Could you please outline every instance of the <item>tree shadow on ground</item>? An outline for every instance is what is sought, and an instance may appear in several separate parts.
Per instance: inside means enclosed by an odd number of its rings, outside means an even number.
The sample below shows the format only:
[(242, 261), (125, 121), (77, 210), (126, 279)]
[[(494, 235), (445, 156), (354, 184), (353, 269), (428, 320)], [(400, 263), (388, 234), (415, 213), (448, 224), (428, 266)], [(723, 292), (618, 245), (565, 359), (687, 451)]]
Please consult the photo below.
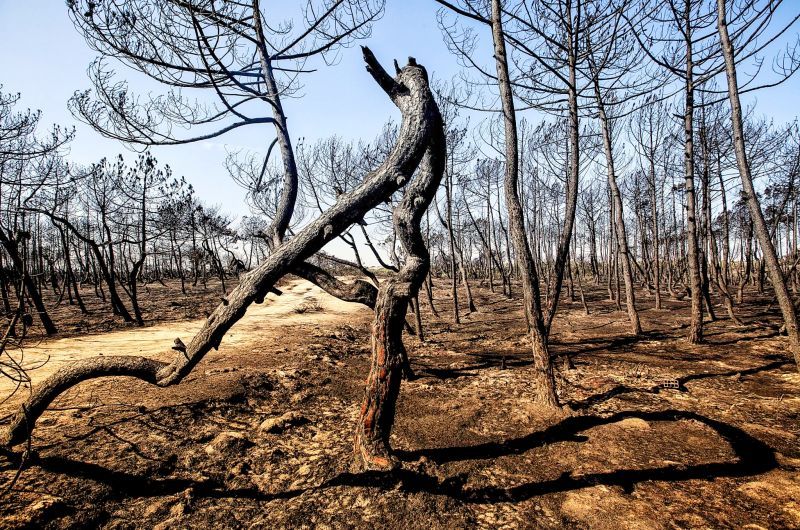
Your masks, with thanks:
[[(769, 355), (766, 359), (777, 359), (769, 363), (746, 369), (735, 369), (723, 372), (691, 374), (676, 378), (679, 392), (689, 392), (686, 386), (688, 382), (712, 378), (732, 377), (737, 376), (743, 377), (780, 368), (794, 363), (778, 355)], [(642, 388), (621, 384), (601, 393), (590, 396), (582, 400), (568, 403), (573, 410), (583, 410), (595, 405), (609, 400), (620, 395), (630, 393), (651, 393), (656, 394), (665, 389), (658, 385)]]
[(662, 331), (650, 331), (635, 335), (627, 335), (619, 337), (601, 337), (581, 339), (579, 343), (552, 341), (551, 345), (563, 349), (578, 345), (587, 345), (585, 347), (569, 351), (570, 356), (574, 357), (600, 351), (606, 351), (610, 353), (625, 351), (631, 346), (639, 342), (651, 340), (664, 340), (672, 337)]
[[(742, 336), (721, 340), (708, 340), (708, 337), (713, 335), (706, 334), (706, 343), (710, 346), (721, 346), (751, 342), (779, 337), (782, 334), (777, 330), (763, 334)], [(722, 335), (726, 333), (720, 333), (717, 335)]]
[(655, 412), (625, 411), (604, 417), (590, 415), (570, 417), (548, 428), (519, 438), (470, 446), (422, 449), (395, 452), (402, 462), (413, 463), (424, 457), (435, 464), (472, 460), (486, 460), (523, 453), (546, 444), (569, 441), (582, 443), (589, 438), (581, 433), (595, 427), (612, 424), (630, 418), (638, 418), (649, 422), (694, 420), (705, 424), (727, 442), (736, 456), (734, 460), (689, 466), (675, 465), (643, 469), (626, 469), (575, 476), (567, 472), (555, 479), (528, 483), (508, 488), (492, 486), (466, 489), (467, 472), (443, 479), (418, 471), (403, 469), (387, 472), (342, 473), (319, 485), (273, 493), (265, 493), (255, 488), (229, 488), (215, 480), (198, 480), (183, 478), (163, 478), (111, 469), (98, 464), (78, 461), (60, 456), (32, 456), (27, 465), (36, 466), (51, 472), (102, 483), (109, 487), (108, 498), (151, 497), (177, 494), (191, 487), (196, 498), (238, 498), (266, 502), (297, 497), (307, 491), (320, 490), (341, 486), (378, 488), (389, 490), (399, 488), (410, 493), (421, 492), (446, 496), (469, 503), (519, 502), (536, 496), (600, 485), (616, 485), (629, 492), (639, 483), (647, 481), (680, 481), (757, 475), (774, 469), (778, 466), (773, 449), (739, 428), (690, 411), (667, 410)]
[(599, 485), (619, 486), (629, 493), (636, 484), (647, 481), (679, 481), (756, 475), (775, 469), (778, 465), (772, 448), (738, 428), (690, 411), (667, 410), (656, 412), (624, 411), (608, 417), (588, 416), (572, 417), (546, 429), (523, 437), (501, 442), (493, 442), (471, 446), (401, 451), (397, 453), (401, 460), (408, 462), (424, 457), (436, 463), (470, 460), (483, 460), (520, 454), (545, 444), (567, 441), (584, 441), (589, 439), (579, 433), (591, 428), (614, 423), (629, 418), (638, 418), (647, 421), (675, 421), (692, 420), (700, 422), (711, 428), (729, 444), (736, 457), (733, 461), (709, 463), (690, 466), (673, 465), (646, 469), (628, 469), (574, 476), (567, 472), (555, 479), (524, 484), (506, 488), (493, 486), (476, 488), (464, 488), (467, 476), (463, 474), (442, 480), (424, 473), (403, 469), (388, 473), (367, 472), (361, 473), (342, 473), (320, 487), (348, 486), (393, 489), (399, 487), (408, 492), (424, 492), (446, 496), (469, 503), (520, 502), (539, 495), (572, 490)]
[(678, 379), (682, 387), (688, 382), (698, 380), (721, 377), (730, 377), (739, 376), (743, 377), (780, 368), (787, 365), (794, 364), (793, 361), (788, 360), (776, 355), (771, 355), (767, 358), (777, 359), (767, 364), (746, 369), (735, 369), (724, 372), (691, 374)]
[(422, 373), (433, 377), (440, 380), (453, 379), (463, 377), (473, 377), (477, 375), (475, 371), (486, 369), (499, 369), (504, 366), (507, 368), (519, 368), (531, 365), (534, 362), (528, 357), (521, 355), (498, 350), (475, 354), (468, 354), (468, 356), (474, 359), (474, 362), (468, 365), (454, 368), (438, 368), (433, 366), (429, 366), (418, 361), (413, 362), (414, 368), (419, 367)]
[(25, 466), (36, 466), (47, 471), (104, 484), (109, 487), (108, 499), (117, 500), (132, 497), (157, 497), (178, 494), (191, 487), (194, 496), (209, 498), (234, 498), (258, 500), (266, 502), (279, 499), (289, 499), (297, 496), (311, 488), (291, 490), (270, 494), (262, 492), (256, 488), (227, 488), (221, 483), (212, 479), (202, 481), (185, 478), (162, 478), (112, 469), (99, 464), (80, 461), (60, 456), (33, 456)]

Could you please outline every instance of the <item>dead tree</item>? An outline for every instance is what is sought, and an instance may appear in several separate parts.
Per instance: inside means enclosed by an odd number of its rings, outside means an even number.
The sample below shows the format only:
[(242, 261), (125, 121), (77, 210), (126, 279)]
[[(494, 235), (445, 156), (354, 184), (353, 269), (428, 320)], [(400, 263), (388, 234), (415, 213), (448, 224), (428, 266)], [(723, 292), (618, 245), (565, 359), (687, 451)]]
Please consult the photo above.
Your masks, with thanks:
[[(403, 198), (394, 211), (393, 220), (400, 243), (406, 253), (405, 264), (390, 278), (382, 282), (378, 290), (372, 329), (372, 347), (371, 366), (355, 437), (355, 446), (363, 467), (369, 469), (386, 469), (394, 467), (395, 462), (390, 453), (389, 439), (401, 382), (404, 348), (401, 336), (409, 303), (416, 298), (419, 290), (428, 273), (430, 257), (420, 230), (421, 220), (436, 193), (444, 172), (446, 153), (444, 129), (438, 109), (434, 103), (427, 118), (431, 129), (427, 148), (416, 178), (407, 186)], [(373, 69), (373, 74), (390, 97), (395, 101), (403, 78), (394, 79)], [(412, 175), (408, 173), (397, 178), (408, 179)], [(416, 65), (411, 59), (409, 65)], [(423, 76), (425, 71), (418, 68)]]
[(15, 273), (22, 281), (22, 287), (30, 298), (46, 333), (50, 335), (57, 333), (57, 328), (50, 317), (42, 299), (40, 289), (31, 273), (25, 250), (31, 235), (22, 207), (35, 196), (61, 166), (59, 150), (72, 139), (73, 132), (54, 126), (49, 136), (39, 137), (40, 112), (14, 112), (20, 95), (10, 95), (0, 92), (0, 184), (2, 211), (0, 218), (0, 245), (7, 254)]
[(701, 251), (698, 239), (698, 223), (695, 181), (695, 133), (694, 128), (696, 105), (695, 97), (697, 89), (719, 66), (718, 55), (711, 44), (709, 35), (713, 30), (713, 12), (708, 9), (706, 0), (689, 0), (671, 1), (666, 4), (654, 0), (642, 6), (646, 16), (626, 19), (631, 27), (631, 33), (638, 41), (642, 50), (654, 64), (683, 85), (684, 187), (686, 202), (687, 259), (691, 297), (691, 316), (688, 337), (689, 343), (703, 342), (703, 285), (701, 267)]
[(642, 167), (646, 172), (650, 198), (652, 246), (652, 256), (655, 302), (655, 309), (661, 309), (661, 266), (659, 218), (658, 200), (660, 195), (663, 202), (663, 183), (659, 182), (656, 168), (659, 152), (666, 137), (669, 133), (669, 123), (667, 119), (667, 106), (652, 95), (634, 115), (630, 122), (630, 134), (634, 148), (642, 160)]
[[(468, 280), (464, 274), (463, 257), (460, 247), (461, 243), (456, 241), (456, 232), (454, 224), (454, 188), (459, 175), (463, 174), (465, 166), (474, 159), (475, 149), (468, 141), (468, 121), (459, 124), (460, 110), (456, 103), (462, 97), (456, 84), (442, 85), (436, 87), (439, 98), (447, 139), (447, 159), (445, 169), (445, 181), (443, 186), (445, 206), (444, 214), (439, 210), (438, 201), (434, 201), (439, 220), (447, 232), (449, 247), (449, 273), (451, 277), (451, 287), (453, 310), (453, 323), (460, 324), (460, 318), (458, 288), (459, 273), (467, 290), (469, 294)], [(469, 306), (471, 311), (476, 310), (470, 295)]]
[(696, 206), (696, 195), (694, 183), (695, 168), (694, 163), (694, 136), (693, 125), (695, 106), (695, 59), (693, 49), (693, 27), (692, 4), (691, 0), (685, 0), (685, 7), (682, 16), (678, 14), (677, 9), (673, 11), (676, 20), (681, 21), (683, 25), (681, 29), (684, 36), (685, 48), (685, 69), (683, 75), (683, 79), (685, 83), (684, 132), (684, 138), (685, 186), (687, 209), (688, 256), (691, 291), (691, 319), (688, 338), (690, 343), (698, 343), (703, 341), (703, 317), (702, 284), (699, 252)]
[[(549, 286), (547, 307), (543, 309), (543, 333), (547, 336), (557, 312), (572, 241), (575, 221), (582, 152), (580, 138), (581, 93), (586, 89), (582, 69), (586, 59), (584, 43), (592, 27), (586, 23), (580, 2), (575, 3), (570, 0), (525, 2), (502, 2), (490, 9), (490, 2), (453, 1), (435, 0), (448, 11), (495, 30), (496, 23), (492, 18), (494, 7), (504, 20), (498, 36), (493, 33), (494, 45), (500, 37), (508, 51), (507, 63), (515, 69), (508, 76), (515, 96), (528, 106), (566, 120), (566, 142), (567, 152), (563, 194), (564, 212), (554, 211), (555, 220), (543, 228), (553, 231), (556, 239), (555, 260), (542, 274)], [(474, 58), (477, 50), (473, 30), (461, 30), (445, 22), (442, 14), (440, 21), (448, 46), (478, 73), (484, 81), (488, 79), (493, 84), (499, 81), (499, 74), (490, 72), (478, 64)], [(599, 6), (595, 16), (604, 19), (614, 8)], [(561, 195), (560, 186), (554, 186), (550, 191), (555, 195)], [(538, 247), (532, 254), (534, 262), (539, 256)], [(538, 210), (540, 203), (527, 206)]]
[(492, 0), (491, 22), (498, 83), (502, 102), (505, 130), (505, 150), (506, 157), (504, 186), (510, 227), (518, 263), (517, 268), (522, 278), (524, 312), (527, 320), (531, 341), (537, 387), (535, 393), (537, 401), (552, 407), (559, 407), (551, 357), (549, 352), (547, 326), (541, 305), (538, 273), (532, 257), (524, 224), (524, 215), (520, 201), (518, 188), (519, 164), (516, 117), (506, 54), (505, 38), (503, 34), (502, 14), (499, 0)]
[[(724, 58), (735, 150), (737, 165), (755, 234), (759, 242), (783, 317), (786, 329), (789, 336), (790, 349), (800, 370), (800, 333), (797, 312), (786, 284), (775, 249), (754, 188), (745, 142), (742, 113), (737, 75), (737, 51), (728, 29), (727, 9), (726, 0), (717, 0), (717, 25), (722, 53)], [(745, 42), (740, 44), (740, 52), (756, 39), (773, 15), (773, 10), (779, 2), (768, 1), (765, 6), (758, 9), (749, 1), (740, 6), (740, 14), (750, 12), (743, 27), (753, 24), (756, 28), (755, 33), (745, 34)]]
[[(126, 83), (116, 81), (103, 60), (95, 62), (90, 70), (95, 90), (94, 99), (87, 91), (78, 94), (70, 101), (74, 114), (108, 137), (146, 145), (173, 145), (207, 140), (244, 126), (271, 124), (275, 133), (262, 164), (266, 168), (276, 145), (281, 159), (282, 174), (278, 207), (264, 231), (272, 247), (279, 245), (292, 221), (298, 190), (298, 171), (283, 101), (297, 92), (301, 78), (311, 71), (305, 62), (316, 57), (329, 62), (340, 48), (369, 35), (372, 22), (382, 16), (383, 0), (340, 0), (332, 3), (309, 0), (301, 4), (294, 20), (268, 20), (259, 0), (238, 1), (120, 0), (70, 0), (67, 4), (74, 24), (91, 46), (107, 57), (113, 57), (171, 89), (168, 94), (141, 101), (130, 93)], [(217, 103), (209, 105), (196, 104), (186, 93), (194, 90), (212, 91)], [(204, 132), (191, 137), (179, 137), (172, 133), (177, 127), (198, 128)]]
[(130, 267), (127, 274), (127, 287), (123, 284), (130, 300), (136, 323), (141, 326), (144, 322), (138, 296), (138, 285), (148, 254), (147, 243), (159, 237), (162, 228), (155, 226), (154, 219), (156, 207), (170, 195), (181, 195), (181, 188), (186, 184), (182, 180), (172, 179), (171, 169), (167, 166), (161, 170), (157, 166), (157, 160), (148, 152), (139, 156), (137, 161), (116, 184), (120, 187), (121, 212), (124, 217), (123, 233), (127, 233), (125, 239), (131, 243), (130, 260)]
[(606, 99), (608, 96), (601, 87), (601, 79), (602, 65), (597, 63), (591, 49), (588, 53), (596, 106), (600, 123), (602, 143), (606, 161), (606, 168), (608, 183), (613, 203), (613, 220), (615, 227), (616, 240), (618, 255), (621, 264), (626, 293), (626, 303), (632, 334), (639, 335), (642, 331), (639, 315), (636, 306), (632, 267), (624, 218), (623, 202), (619, 186), (617, 182), (617, 173), (615, 168), (613, 128), (613, 118), (608, 115)]
[[(585, 6), (587, 23), (592, 30), (586, 32), (586, 52), (589, 76), (593, 91), (593, 97), (600, 128), (600, 135), (606, 162), (606, 171), (613, 206), (616, 240), (626, 291), (626, 302), (632, 333), (636, 336), (643, 331), (636, 306), (632, 266), (636, 264), (628, 247), (628, 236), (625, 225), (623, 203), (617, 179), (617, 167), (614, 146), (617, 136), (616, 124), (630, 102), (640, 95), (653, 89), (658, 78), (644, 70), (644, 56), (623, 20), (626, 13), (631, 11), (635, 4), (628, 0), (617, 0), (615, 8), (607, 14), (593, 5)], [(656, 293), (657, 306), (660, 302), (659, 294)], [(644, 280), (647, 286), (646, 274)]]
[[(39, 385), (17, 412), (0, 440), (6, 446), (15, 445), (26, 439), (40, 415), (59, 394), (83, 381), (108, 376), (130, 376), (161, 387), (180, 383), (210, 350), (218, 347), (227, 332), (244, 314), (251, 302), (261, 303), (277, 281), (315, 254), (325, 245), (408, 182), (427, 153), (426, 163), (418, 175), (419, 183), (412, 185), (404, 200), (404, 207), (398, 215), (409, 254), (404, 273), (395, 282), (388, 282), (377, 311), (375, 330), (383, 334), (374, 338), (373, 366), (388, 362), (387, 367), (394, 369), (397, 357), (398, 319), (407, 298), (415, 294), (427, 270), (426, 253), (416, 238), (420, 216), (415, 213), (420, 208), (425, 209), (430, 200), (429, 191), (440, 180), (444, 146), (439, 142), (443, 134), (438, 109), (429, 88), (427, 72), (412, 60), (393, 78), (384, 71), (369, 49), (363, 48), (368, 70), (401, 111), (402, 123), (396, 143), (384, 162), (366, 176), (364, 182), (274, 251), (263, 263), (242, 278), (241, 282), (207, 319), (203, 326), (186, 347), (178, 349), (172, 362), (163, 362), (139, 356), (101, 356), (74, 363), (60, 370)], [(380, 394), (372, 397), (374, 416), (365, 416), (362, 420), (381, 420), (372, 424), (379, 439), (391, 424), (394, 402), (391, 398), (399, 388), (395, 378), (387, 379), (388, 373), (399, 374), (395, 372), (378, 372), (373, 389)], [(385, 349), (385, 339), (392, 339), (389, 350)]]

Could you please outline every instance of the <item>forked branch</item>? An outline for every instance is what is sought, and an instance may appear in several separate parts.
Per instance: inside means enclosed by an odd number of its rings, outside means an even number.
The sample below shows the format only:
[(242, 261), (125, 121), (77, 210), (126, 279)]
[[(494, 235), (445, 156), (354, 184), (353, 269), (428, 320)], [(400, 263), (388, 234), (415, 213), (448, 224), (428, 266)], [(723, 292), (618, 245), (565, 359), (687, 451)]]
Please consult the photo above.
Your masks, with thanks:
[(236, 288), (212, 313), (184, 351), (178, 350), (172, 362), (167, 364), (140, 357), (125, 358), (104, 356), (85, 360), (58, 371), (40, 385), (27, 402), (21, 407), (0, 439), (0, 443), (9, 446), (24, 441), (40, 415), (59, 394), (87, 379), (110, 376), (131, 376), (158, 386), (178, 384), (212, 348), (216, 349), (229, 329), (243, 316), (251, 303), (262, 301), (278, 280), (309, 258), (408, 182), (420, 164), (435, 131), (440, 126), (437, 108), (429, 88), (427, 72), (413, 62), (406, 66), (393, 79), (381, 66), (368, 48), (363, 48), (367, 69), (401, 111), (402, 121), (397, 141), (383, 163), (367, 175), (361, 185), (348, 194), (340, 196), (336, 204), (275, 250), (266, 261), (244, 277)]

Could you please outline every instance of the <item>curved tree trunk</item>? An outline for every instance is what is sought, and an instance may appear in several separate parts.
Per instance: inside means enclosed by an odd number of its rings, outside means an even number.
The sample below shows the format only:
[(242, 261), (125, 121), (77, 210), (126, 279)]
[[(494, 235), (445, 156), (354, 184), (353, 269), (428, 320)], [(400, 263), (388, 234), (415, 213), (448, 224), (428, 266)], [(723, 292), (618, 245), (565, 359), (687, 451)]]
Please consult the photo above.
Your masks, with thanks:
[(416, 179), (408, 185), (402, 200), (394, 210), (393, 217), (395, 232), (406, 254), (405, 263), (395, 275), (381, 283), (378, 292), (372, 329), (372, 348), (371, 367), (366, 386), (365, 395), (356, 429), (354, 446), (361, 465), (367, 469), (389, 469), (396, 465), (390, 453), (389, 439), (394, 418), (396, 402), (399, 392), (405, 350), (402, 341), (402, 332), (409, 303), (414, 300), (428, 273), (430, 262), (430, 257), (420, 230), (420, 222), (436, 192), (441, 181), (444, 170), (445, 152), (445, 141), (441, 117), (434, 103), (428, 117), (431, 128), (430, 142)]
[[(293, 215), (298, 191), (298, 172), (294, 152), (289, 134), (286, 117), (284, 113), (279, 90), (274, 75), (270, 56), (265, 44), (268, 41), (264, 38), (259, 0), (252, 0), (253, 25), (257, 33), (259, 61), (265, 85), (267, 89), (269, 103), (272, 110), (277, 143), (280, 151), (284, 169), (284, 181), (275, 216), (271, 224), (266, 230), (269, 240), (274, 248), (280, 245), (289, 226)], [(269, 160), (264, 160), (265, 166)]]
[[(238, 286), (217, 307), (187, 346), (178, 348), (172, 363), (166, 364), (138, 357), (132, 360), (133, 366), (117, 368), (122, 364), (114, 364), (114, 374), (110, 373), (108, 357), (98, 357), (81, 361), (81, 366), (70, 365), (57, 372), (40, 385), (30, 398), (16, 413), (7, 429), (0, 437), (0, 444), (11, 445), (22, 442), (45, 407), (62, 392), (86, 379), (114, 375), (137, 377), (160, 387), (180, 383), (212, 348), (217, 348), (227, 332), (244, 314), (250, 304), (262, 302), (277, 281), (314, 254), (406, 183), (419, 165), (425, 153), (430, 147), (432, 136), (442, 134), (439, 113), (430, 91), (426, 71), (412, 60), (394, 79), (385, 72), (368, 48), (363, 48), (368, 71), (401, 110), (402, 122), (396, 143), (382, 165), (367, 175), (364, 182), (309, 224), (294, 237), (277, 248), (264, 263), (243, 277)], [(409, 195), (409, 200), (417, 201), (425, 198)]]
[(66, 218), (58, 216), (52, 212), (33, 208), (29, 208), (29, 210), (46, 215), (50, 218), (52, 222), (61, 224), (65, 227), (79, 239), (86, 244), (95, 258), (96, 265), (100, 270), (100, 274), (108, 290), (113, 312), (121, 316), (125, 322), (132, 322), (134, 321), (124, 304), (119, 294), (114, 277), (113, 271), (104, 258), (100, 246), (92, 239), (82, 234), (79, 229)]

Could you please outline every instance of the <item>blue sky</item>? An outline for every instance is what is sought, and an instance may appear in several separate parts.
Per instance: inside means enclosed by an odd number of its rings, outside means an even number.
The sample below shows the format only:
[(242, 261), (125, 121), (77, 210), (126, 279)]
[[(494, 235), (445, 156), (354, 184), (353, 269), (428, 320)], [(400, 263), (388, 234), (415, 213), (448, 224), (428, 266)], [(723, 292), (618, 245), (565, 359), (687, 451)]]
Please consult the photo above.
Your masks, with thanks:
[[(0, 77), (4, 92), (22, 92), (22, 106), (42, 110), (44, 123), (76, 124), (65, 104), (74, 91), (91, 88), (86, 69), (95, 56), (71, 24), (63, 0), (0, 0)], [(332, 67), (325, 67), (305, 78), (304, 98), (286, 100), (285, 106), (293, 139), (304, 137), (309, 141), (335, 134), (351, 138), (372, 138), (389, 117), (398, 118), (398, 112), (365, 71), (359, 48), (355, 46), (342, 51), (339, 63)], [(449, 79), (461, 69), (456, 60), (447, 50), (436, 22), (436, 4), (431, 0), (388, 0), (385, 15), (374, 25), (372, 37), (365, 41), (388, 68), (395, 57), (403, 64), (407, 56), (414, 56), (436, 77)], [(227, 149), (245, 148), (261, 150), (272, 137), (271, 126), (266, 125), (243, 128), (209, 142), (153, 149), (161, 161), (172, 165), (175, 175), (183, 175), (195, 186), (201, 199), (221, 206), (235, 217), (246, 213), (242, 193), (226, 174), (223, 164)], [(70, 158), (76, 162), (91, 163), (105, 156), (111, 157), (120, 152), (133, 157), (121, 143), (104, 138), (86, 126), (77, 123), (78, 135), (71, 147)], [(798, 113), (799, 78), (759, 94), (758, 112), (781, 122), (793, 119)], [(132, 90), (142, 92), (152, 85), (144, 82), (130, 69), (119, 67), (120, 76), (130, 82)], [(792, 4), (800, 0), (787, 0), (787, 12), (796, 10)], [(491, 64), (491, 55), (480, 63)]]
[[(85, 69), (96, 56), (69, 21), (63, 0), (0, 0), (0, 50), (0, 81), (4, 92), (22, 92), (21, 107), (43, 110), (43, 123), (77, 124), (77, 136), (71, 147), (70, 158), (76, 162), (91, 163), (105, 156), (112, 157), (121, 152), (128, 158), (134, 155), (120, 143), (104, 138), (87, 126), (77, 123), (65, 106), (75, 90), (92, 88)], [(390, 117), (399, 118), (399, 113), (365, 70), (358, 45), (342, 51), (339, 63), (331, 67), (322, 66), (319, 71), (306, 77), (303, 98), (287, 100), (284, 104), (293, 138), (305, 137), (309, 141), (335, 134), (345, 137), (370, 139), (380, 132), (381, 127)], [(459, 70), (455, 58), (448, 53), (436, 23), (436, 5), (430, 0), (390, 1), (384, 16), (374, 27), (373, 36), (366, 42), (388, 69), (394, 57), (403, 65), (407, 56), (414, 56), (438, 77), (450, 78)], [(232, 215), (244, 214), (243, 195), (227, 175), (223, 165), (226, 149), (242, 147), (261, 150), (272, 137), (271, 125), (246, 127), (218, 138), (211, 142), (154, 149), (160, 161), (171, 164), (176, 175), (183, 175), (195, 186), (201, 199), (212, 204), (219, 204)], [(138, 78), (136, 73), (121, 66), (117, 72), (130, 82), (132, 91), (146, 91), (151, 85)]]

